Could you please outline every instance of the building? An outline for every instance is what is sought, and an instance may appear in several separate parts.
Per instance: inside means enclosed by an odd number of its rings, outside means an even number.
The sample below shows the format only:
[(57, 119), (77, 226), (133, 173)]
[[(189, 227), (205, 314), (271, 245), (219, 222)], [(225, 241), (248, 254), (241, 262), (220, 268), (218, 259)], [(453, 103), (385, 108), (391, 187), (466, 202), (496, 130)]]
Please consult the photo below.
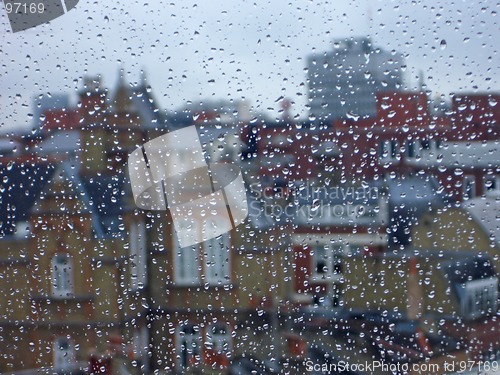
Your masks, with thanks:
[(387, 196), (375, 186), (340, 186), (325, 188), (306, 187), (307, 191), (298, 187), (297, 197), (293, 198), (299, 202), (292, 220), (294, 229), (292, 244), (294, 252), (293, 263), (294, 274), (293, 289), (296, 299), (303, 304), (320, 305), (331, 310), (344, 310), (344, 296), (353, 281), (345, 276), (350, 258), (354, 256), (367, 256), (384, 253), (387, 249), (387, 227), (389, 223), (387, 208)]
[[(74, 371), (88, 366), (90, 353), (94, 352), (101, 356), (107, 353), (123, 360), (121, 365), (130, 366), (129, 356), (146, 367), (149, 363), (147, 355), (148, 336), (144, 334), (145, 316), (141, 311), (133, 310), (134, 302), (142, 296), (137, 287), (144, 278), (142, 266), (146, 256), (141, 251), (145, 239), (142, 233), (139, 214), (134, 211), (126, 179), (126, 163), (128, 152), (144, 142), (146, 132), (163, 126), (161, 117), (150, 107), (154, 102), (144, 80), (138, 87), (127, 87), (122, 79), (112, 98), (97, 78), (85, 80), (84, 88), (79, 92), (79, 106), (75, 108), (51, 109), (46, 112), (39, 136), (29, 139), (21, 148), (10, 150), (2, 155), (5, 176), (1, 193), (2, 214), (1, 263), (5, 266), (4, 288), (12, 293), (0, 303), (2, 314), (1, 329), (7, 336), (17, 338), (14, 346), (10, 340), (2, 341), (0, 367), (2, 372), (42, 367), (60, 371)], [(18, 353), (31, 353), (25, 357)]]
[[(341, 354), (370, 353), (367, 348), (382, 347), (377, 356), (411, 352), (415, 361), (434, 357), (433, 350), (441, 356), (457, 346), (457, 341), (445, 339), (445, 327), (450, 333), (464, 321), (471, 322), (485, 341), (469, 350), (479, 357), (492, 343), (480, 319), (495, 327), (497, 273), (495, 253), (481, 263), (482, 249), (464, 245), (462, 252), (428, 246), (425, 250), (388, 252), (394, 227), (406, 213), (393, 208), (407, 205), (423, 207), (420, 213), (438, 209), (442, 204), (464, 200), (459, 171), (474, 175), (492, 191), (496, 189), (498, 131), (495, 95), (456, 96), (453, 114), (443, 118), (427, 114), (425, 95), (417, 93), (379, 94), (377, 118), (338, 121), (329, 127), (282, 122), (273, 127), (261, 122), (252, 127), (238, 120), (233, 127), (222, 126), (217, 119), (203, 120), (197, 129), (206, 162), (238, 162), (248, 188), (249, 217), (240, 226), (211, 240), (181, 248), (169, 212), (137, 209), (126, 173), (128, 154), (146, 142), (173, 130), (157, 107), (144, 77), (138, 86), (128, 85), (122, 74), (115, 90), (104, 89), (99, 78), (87, 79), (79, 95), (79, 107), (47, 111), (40, 135), (24, 143), (22, 139), (0, 143), (3, 179), (0, 191), (0, 267), (4, 267), (0, 285), (7, 293), (0, 303), (2, 334), (17, 339), (0, 341), (0, 372), (45, 367), (58, 371), (87, 367), (90, 358), (126, 369), (129, 373), (148, 373), (153, 371), (222, 373), (232, 365), (252, 367), (252, 356), (271, 368), (278, 358), (299, 364), (306, 352), (319, 361), (325, 353), (335, 353), (340, 342), (347, 349)], [(368, 331), (361, 331), (360, 319), (403, 313), (410, 322), (395, 316), (397, 325), (407, 333), (402, 343), (380, 342), (377, 323)], [(239, 162), (244, 147), (237, 137), (245, 129), (251, 156)], [(177, 162), (192, 161), (192, 150), (180, 144)], [(427, 321), (433, 321), (426, 335), (433, 343), (428, 346), (419, 329)], [(434, 173), (444, 176), (435, 187), (427, 177)], [(471, 217), (480, 219), (487, 214), (470, 210)], [(480, 233), (484, 223), (473, 227), (470, 233)], [(435, 199), (436, 190), (443, 190), (445, 199)], [(491, 235), (484, 234), (478, 241), (491, 241)], [(390, 334), (392, 320), (383, 327)], [(488, 212), (493, 229), (495, 216)], [(370, 345), (361, 339), (369, 334)]]
[(151, 332), (152, 358), (155, 368), (174, 373), (199, 370), (216, 374), (226, 370), (233, 358), (253, 350), (251, 337), (260, 331), (269, 332), (272, 312), (285, 303), (287, 266), (284, 256), (286, 249), (272, 244), (271, 238), (282, 241), (283, 234), (275, 227), (263, 227), (254, 216), (232, 231), (219, 237), (188, 248), (181, 248), (174, 233), (171, 222), (165, 215), (155, 215), (147, 214), (145, 223), (148, 228), (148, 251), (150, 255), (148, 274), (150, 299), (148, 318)]
[(331, 127), (317, 126), (313, 123), (293, 124), (284, 124), (280, 126), (256, 125), (250, 134), (254, 134), (253, 153), (256, 157), (254, 163), (259, 169), (262, 183), (267, 186), (286, 186), (305, 181), (321, 186), (376, 184), (387, 189), (391, 216), (390, 246), (409, 245), (411, 224), (421, 215), (433, 207), (443, 206), (448, 202), (460, 202), (498, 189), (500, 150), (500, 111), (495, 104), (500, 99), (498, 94), (457, 94), (453, 97), (451, 110), (443, 117), (430, 114), (426, 94), (417, 92), (384, 92), (376, 94), (377, 116), (365, 119), (344, 119), (333, 121)]
[(333, 40), (333, 50), (322, 53), (317, 53), (308, 57), (307, 65), (308, 96), (310, 108), (310, 116), (323, 121), (344, 118), (363, 118), (377, 115), (376, 98), (376, 93), (382, 91), (398, 91), (402, 89), (403, 82), (404, 60), (402, 55), (396, 52), (389, 52), (373, 45), (369, 37), (362, 37), (358, 38)]
[(33, 108), (33, 120), (32, 129), (38, 130), (45, 120), (44, 118), (46, 111), (52, 111), (61, 110), (66, 108), (69, 109), (70, 107), (70, 98), (68, 94), (64, 93), (57, 93), (51, 94), (43, 93), (33, 98), (32, 106)]
[[(435, 210), (421, 217), (418, 224), (412, 230), (413, 245), (418, 249), (427, 248), (442, 257), (444, 248), (455, 249), (455, 262), (443, 263), (442, 272), (447, 274), (446, 284), (451, 283), (448, 293), (456, 307), (457, 315), (462, 319), (449, 319), (446, 323), (447, 330), (456, 337), (462, 337), (474, 357), (487, 359), (497, 354), (500, 350), (497, 337), (494, 332), (498, 332), (499, 281), (498, 274), (500, 267), (499, 250), (500, 252), (498, 213), (500, 209), (500, 202), (498, 192), (492, 191), (483, 196), (471, 199), (458, 206), (451, 206)], [(466, 255), (458, 257), (459, 252)], [(469, 322), (463, 325), (463, 319)]]
[[(146, 142), (171, 130), (157, 107), (144, 78), (137, 87), (127, 84), (121, 71), (118, 86), (111, 91), (103, 87), (99, 77), (86, 79), (76, 108), (52, 109), (46, 112), (40, 135), (19, 147), (7, 139), (2, 150), (1, 228), (0, 265), (5, 272), (0, 284), (10, 295), (0, 302), (2, 317), (0, 328), (7, 336), (17, 338), (14, 345), (11, 340), (0, 341), (0, 372), (46, 368), (50, 371), (74, 371), (88, 367), (89, 363), (111, 363), (132, 373), (147, 373), (156, 370), (178, 373), (201, 370), (217, 374), (226, 369), (232, 359), (252, 349), (252, 340), (248, 341), (249, 326), (257, 336), (269, 331), (277, 309), (285, 304), (290, 269), (285, 256), (288, 247), (275, 244), (286, 242), (289, 231), (282, 226), (276, 226), (263, 212), (257, 199), (251, 204), (252, 210), (247, 220), (231, 232), (195, 246), (180, 248), (169, 212), (140, 210), (134, 204), (126, 167), (129, 153)], [(227, 135), (227, 128), (200, 124), (198, 131), (206, 159), (211, 162), (238, 159), (238, 152), (228, 154), (229, 145), (238, 146), (237, 128)], [(189, 151), (181, 147), (179, 158), (190, 159)], [(225, 137), (228, 147), (222, 147), (221, 137)]]
[[(413, 243), (416, 248), (439, 249), (447, 246), (459, 250), (468, 250), (478, 253), (489, 254), (496, 269), (500, 269), (500, 260), (498, 256), (500, 249), (500, 242), (498, 216), (500, 208), (500, 197), (498, 191), (492, 191), (483, 196), (468, 200), (457, 206), (453, 205), (434, 210), (422, 216), (412, 232)], [(449, 233), (455, 233), (451, 239)]]

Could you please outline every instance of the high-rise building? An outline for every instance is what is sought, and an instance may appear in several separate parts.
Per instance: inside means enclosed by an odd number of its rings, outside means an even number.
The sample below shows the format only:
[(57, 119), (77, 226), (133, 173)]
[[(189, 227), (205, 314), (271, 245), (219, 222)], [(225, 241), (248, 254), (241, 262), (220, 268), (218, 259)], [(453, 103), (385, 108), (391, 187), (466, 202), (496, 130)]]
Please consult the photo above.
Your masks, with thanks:
[(319, 120), (330, 120), (349, 117), (364, 117), (376, 115), (376, 93), (382, 91), (398, 91), (402, 87), (404, 60), (402, 54), (395, 52), (389, 52), (374, 46), (369, 38), (365, 37), (334, 40), (333, 45), (333, 51), (310, 55), (307, 62), (308, 72), (308, 95), (311, 115)]

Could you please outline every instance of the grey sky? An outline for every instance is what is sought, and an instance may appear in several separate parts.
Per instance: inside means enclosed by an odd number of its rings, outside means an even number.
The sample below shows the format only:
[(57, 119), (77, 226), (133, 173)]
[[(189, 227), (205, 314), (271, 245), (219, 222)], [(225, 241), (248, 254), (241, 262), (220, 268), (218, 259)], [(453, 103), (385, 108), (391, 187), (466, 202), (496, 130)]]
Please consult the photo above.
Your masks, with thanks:
[[(405, 53), (407, 66), (407, 82), (411, 88), (416, 86), (418, 70), (424, 70), (429, 88), (436, 94), (464, 91), (498, 91), (500, 70), (498, 54), (500, 36), (496, 1), (357, 1), (338, 0), (330, 2), (300, 0), (287, 2), (257, 0), (253, 2), (184, 0), (180, 2), (91, 1), (81, 0), (76, 8), (48, 24), (27, 31), (11, 34), (4, 8), (0, 7), (1, 58), (0, 83), (0, 122), (3, 130), (24, 127), (30, 120), (32, 97), (37, 93), (75, 92), (80, 87), (82, 75), (102, 73), (106, 87), (114, 87), (122, 63), (128, 73), (127, 80), (138, 81), (141, 68), (146, 70), (154, 93), (164, 109), (173, 110), (187, 101), (208, 98), (247, 98), (257, 110), (275, 114), (279, 106), (275, 101), (281, 95), (296, 101), (292, 112), (303, 117), (307, 115), (305, 57), (314, 51), (325, 51), (331, 48), (331, 40), (338, 37), (371, 35), (376, 46)], [(446, 48), (441, 47), (441, 40), (446, 40)], [(368, 22), (370, 12), (373, 20)]]

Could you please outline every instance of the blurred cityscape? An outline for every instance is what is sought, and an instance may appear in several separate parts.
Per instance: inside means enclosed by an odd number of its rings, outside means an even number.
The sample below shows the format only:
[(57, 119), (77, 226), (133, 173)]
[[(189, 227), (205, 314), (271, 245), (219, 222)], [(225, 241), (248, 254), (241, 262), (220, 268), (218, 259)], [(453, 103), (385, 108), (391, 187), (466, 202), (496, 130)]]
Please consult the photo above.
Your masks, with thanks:
[[(0, 301), (0, 372), (17, 374), (52, 373), (164, 374), (177, 373), (221, 374), (327, 373), (320, 367), (375, 362), (409, 368), (389, 373), (459, 373), (461, 363), (497, 363), (500, 357), (499, 283), (500, 255), (500, 94), (496, 92), (455, 93), (450, 98), (432, 96), (422, 79), (417, 90), (404, 89), (405, 58), (362, 37), (334, 41), (332, 51), (310, 55), (306, 61), (310, 112), (302, 120), (291, 115), (292, 99), (280, 98), (281, 118), (276, 120), (254, 112), (247, 101), (223, 100), (191, 102), (176, 110), (159, 108), (154, 96), (154, 85), (143, 72), (137, 84), (130, 84), (122, 69), (117, 86), (108, 90), (99, 77), (86, 77), (75, 107), (66, 93), (34, 98), (34, 125), (29, 134), (4, 134), (0, 140), (0, 268), (0, 287), (5, 295)], [(179, 248), (169, 211), (143, 211), (135, 205), (127, 170), (128, 155), (150, 139), (195, 124), (208, 163), (227, 162), (240, 167), (247, 187), (248, 219), (230, 232), (190, 248)], [(382, 368), (365, 371), (354, 367), (329, 373), (388, 373)]]

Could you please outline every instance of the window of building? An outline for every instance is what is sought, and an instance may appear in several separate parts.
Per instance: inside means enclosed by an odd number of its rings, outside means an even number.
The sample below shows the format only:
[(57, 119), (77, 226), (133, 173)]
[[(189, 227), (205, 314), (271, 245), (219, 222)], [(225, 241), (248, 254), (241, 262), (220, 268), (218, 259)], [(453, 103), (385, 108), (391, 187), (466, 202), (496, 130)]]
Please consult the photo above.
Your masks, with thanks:
[(146, 226), (143, 220), (131, 222), (129, 239), (130, 261), (130, 289), (135, 290), (145, 286), (147, 282), (147, 260), (146, 237)]
[(439, 150), (443, 148), (443, 144), (441, 139), (437, 138), (433, 139), (423, 139), (415, 141), (415, 157), (418, 157), (422, 155), (422, 153), (429, 154), (430, 152), (434, 152)]
[(147, 327), (142, 327), (134, 330), (133, 342), (134, 352), (134, 356), (137, 361), (139, 361), (143, 372), (147, 373), (148, 365), (149, 341), (149, 333)]
[(484, 177), (484, 190), (486, 193), (500, 190), (500, 176), (491, 175)]
[(331, 293), (330, 291), (332, 303), (332, 308), (339, 308), (343, 307), (343, 298), (344, 296), (342, 286), (341, 284), (336, 283), (331, 286)]
[(66, 254), (56, 254), (52, 259), (52, 273), (51, 277), (52, 281), (52, 296), (57, 297), (67, 297), (73, 294), (72, 266), (72, 259)]
[(382, 159), (395, 159), (399, 158), (400, 155), (399, 142), (394, 140), (385, 140), (380, 143), (379, 148), (379, 157)]
[(206, 340), (207, 344), (207, 348), (218, 354), (225, 353), (229, 353), (231, 349), (230, 340), (231, 340), (231, 336), (229, 327), (225, 324), (217, 323), (218, 324), (213, 324), (208, 327)]
[(408, 140), (406, 143), (406, 157), (409, 159), (413, 159), (418, 158), (422, 156), (422, 152), (430, 152), (438, 150), (442, 148), (442, 141), (438, 139), (435, 140), (423, 139), (421, 140)]
[(398, 157), (399, 155), (399, 144), (398, 142), (393, 140), (390, 144), (391, 144), (391, 154), (390, 154), (392, 159), (394, 159)]
[(471, 175), (467, 175), (463, 177), (462, 187), (463, 199), (465, 200), (474, 198), (476, 194), (475, 193), (476, 184), (475, 183), (475, 176)]
[(418, 156), (418, 149), (416, 141), (410, 140), (406, 142), (406, 154), (407, 158), (412, 159)]
[(179, 369), (181, 371), (199, 364), (201, 359), (201, 337), (199, 327), (193, 324), (185, 324), (179, 327), (177, 335), (177, 354)]
[(316, 245), (313, 249), (313, 255), (312, 259), (313, 263), (313, 277), (318, 278), (328, 278), (333, 276), (342, 274), (342, 260), (344, 253), (344, 245)]
[(390, 141), (382, 141), (379, 145), (379, 156), (382, 160), (383, 159), (387, 158), (390, 154)]
[(425, 151), (431, 150), (431, 145), (432, 147), (431, 141), (427, 139), (424, 139), (420, 141), (420, 146), (422, 150), (427, 150)]
[(215, 284), (226, 283), (230, 281), (230, 249), (229, 236), (225, 233), (224, 235), (214, 238), (208, 240), (203, 243), (205, 266), (205, 278), (208, 283)]
[(75, 364), (75, 356), (74, 347), (72, 342), (69, 338), (65, 337), (59, 337), (54, 340), (53, 349), (53, 364), (54, 368), (58, 369), (62, 369), (70, 367)]
[(461, 294), (461, 313), (463, 317), (473, 319), (496, 312), (498, 308), (498, 277), (493, 277), (491, 278), (479, 279), (466, 282), (461, 288), (463, 291)]
[[(173, 239), (174, 243), (174, 251), (173, 255), (174, 259), (174, 272), (175, 282), (180, 285), (185, 285), (196, 284), (200, 282), (200, 245), (195, 245), (183, 248), (180, 247), (177, 237), (175, 235)], [(197, 227), (192, 222), (190, 230), (197, 230)], [(180, 225), (189, 225), (191, 224), (181, 222)]]

